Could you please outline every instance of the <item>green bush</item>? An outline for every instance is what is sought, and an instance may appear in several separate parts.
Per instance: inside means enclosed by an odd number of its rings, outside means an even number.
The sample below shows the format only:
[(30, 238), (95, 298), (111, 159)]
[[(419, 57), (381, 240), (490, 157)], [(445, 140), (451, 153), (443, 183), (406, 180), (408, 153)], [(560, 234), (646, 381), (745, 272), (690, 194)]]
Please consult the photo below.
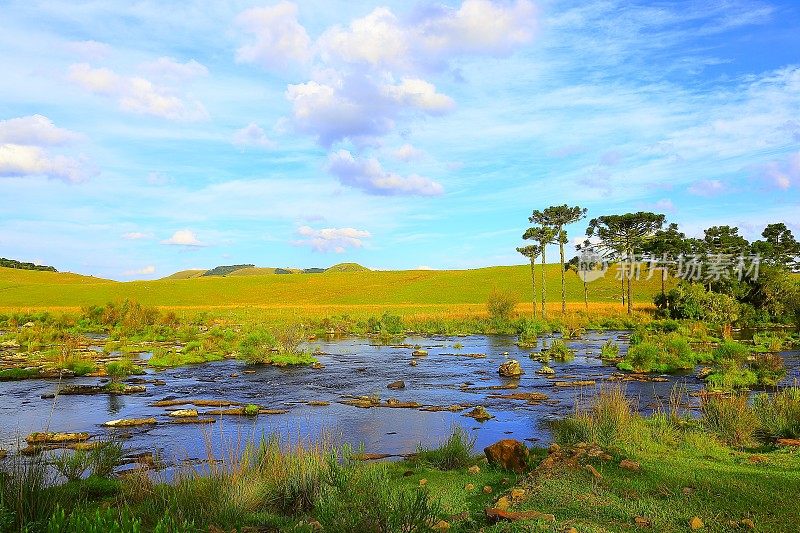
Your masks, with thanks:
[(676, 287), (672, 289), (663, 298), (660, 294), (655, 297), (654, 302), (663, 316), (674, 319), (683, 319), (700, 320), (715, 324), (729, 324), (737, 321), (740, 311), (739, 303), (733, 298), (725, 294), (706, 291), (702, 285), (683, 282)]
[(620, 353), (620, 349), (619, 345), (615, 343), (612, 339), (608, 339), (601, 347), (601, 358), (605, 360), (618, 358)]
[(568, 361), (574, 358), (575, 352), (571, 349), (570, 349), (562, 339), (553, 339), (546, 353), (553, 359), (557, 361)]
[(511, 291), (504, 291), (494, 288), (490, 293), (487, 300), (487, 310), (490, 320), (497, 322), (507, 322), (511, 317), (518, 302), (517, 298)]
[(475, 442), (475, 438), (470, 438), (469, 434), (460, 426), (454, 426), (453, 430), (450, 436), (436, 448), (432, 449), (425, 448), (420, 444), (413, 459), (413, 463), (420, 464), (429, 465), (442, 470), (448, 470), (460, 468), (468, 466), (473, 459), (473, 451)]

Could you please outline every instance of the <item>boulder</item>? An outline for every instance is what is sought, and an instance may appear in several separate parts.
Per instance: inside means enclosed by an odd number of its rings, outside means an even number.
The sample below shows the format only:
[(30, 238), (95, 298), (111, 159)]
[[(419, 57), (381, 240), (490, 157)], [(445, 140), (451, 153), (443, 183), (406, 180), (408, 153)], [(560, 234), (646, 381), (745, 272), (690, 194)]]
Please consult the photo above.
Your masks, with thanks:
[(500, 365), (498, 372), (501, 376), (508, 377), (518, 377), (524, 373), (521, 367), (519, 361), (512, 359)]
[(409, 364), (411, 365), (409, 366), (417, 366), (418, 364), (419, 363), (415, 360), (411, 360)]
[(0, 460), (1, 460), (5, 459), (8, 455), (8, 453), (6, 450), (0, 449)]
[(390, 389), (394, 390), (403, 389), (405, 388), (405, 384), (403, 380), (398, 380), (387, 385), (387, 388)]
[(472, 475), (476, 475), (480, 473), (480, 467), (476, 465), (474, 465), (470, 467), (469, 466), (468, 473)]
[(311, 366), (312, 369), (322, 369), (326, 367), (321, 363), (317, 361), (311, 364)]
[(415, 357), (424, 357), (428, 355), (428, 351), (421, 349), (417, 349), (412, 352), (412, 356)]
[(496, 465), (504, 469), (520, 473), (524, 472), (527, 468), (527, 462), (529, 454), (528, 448), (520, 441), (513, 439), (503, 439), (485, 448), (484, 452), (490, 464)]

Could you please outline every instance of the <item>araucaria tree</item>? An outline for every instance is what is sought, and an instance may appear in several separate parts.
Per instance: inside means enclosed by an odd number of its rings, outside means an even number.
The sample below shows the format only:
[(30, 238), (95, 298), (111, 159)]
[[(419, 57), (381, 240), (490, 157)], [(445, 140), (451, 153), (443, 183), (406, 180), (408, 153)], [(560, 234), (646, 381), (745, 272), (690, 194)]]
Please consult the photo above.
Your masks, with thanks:
[(621, 271), (627, 280), (627, 312), (632, 314), (632, 292), (631, 285), (635, 253), (643, 249), (657, 231), (661, 229), (665, 221), (665, 215), (648, 212), (638, 212), (621, 215), (608, 215), (595, 218), (590, 221), (586, 234), (589, 239), (594, 238), (599, 241), (595, 246), (601, 251), (605, 250), (615, 252), (624, 251), (626, 257), (620, 260), (628, 263), (619, 266), (625, 267)]
[(530, 222), (553, 228), (559, 245), (560, 257), (560, 262), (562, 314), (566, 311), (565, 257), (564, 250), (564, 246), (567, 242), (567, 236), (564, 226), (574, 223), (582, 219), (586, 216), (587, 209), (577, 206), (571, 207), (565, 204), (558, 206), (550, 206), (542, 211), (534, 210), (530, 218)]
[(546, 246), (549, 244), (554, 244), (557, 234), (554, 228), (547, 226), (530, 227), (524, 234), (522, 239), (537, 241), (541, 252), (541, 263), (542, 267), (541, 272), (541, 314), (542, 318), (546, 318), (546, 290), (545, 275), (546, 253)]
[(536, 300), (535, 261), (541, 252), (541, 248), (537, 245), (530, 245), (516, 248), (518, 252), (529, 259), (531, 270), (532, 292), (532, 312), (534, 319), (536, 316)]

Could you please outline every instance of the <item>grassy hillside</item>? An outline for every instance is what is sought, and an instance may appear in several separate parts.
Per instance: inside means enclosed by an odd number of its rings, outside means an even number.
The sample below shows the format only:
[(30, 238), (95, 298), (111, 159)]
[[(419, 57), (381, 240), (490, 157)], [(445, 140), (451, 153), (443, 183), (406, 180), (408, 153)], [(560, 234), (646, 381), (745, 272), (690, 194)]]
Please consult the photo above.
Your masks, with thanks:
[(172, 274), (161, 279), (167, 280), (176, 279), (189, 279), (202, 276), (206, 271), (204, 270), (186, 270), (182, 271), (179, 271)]
[(327, 269), (326, 268), (326, 272), (362, 272), (371, 271), (368, 268), (356, 263), (341, 263), (332, 266)]
[[(520, 265), (453, 271), (394, 271), (330, 272), (323, 275), (243, 275), (224, 277), (198, 277), (186, 279), (164, 279), (149, 281), (117, 282), (72, 274), (27, 271), (0, 268), (0, 307), (11, 308), (44, 307), (72, 307), (131, 299), (147, 305), (175, 308), (187, 307), (200, 308), (248, 306), (311, 308), (331, 305), (346, 313), (349, 306), (386, 307), (416, 306), (422, 308), (433, 306), (445, 307), (462, 306), (481, 308), (493, 288), (511, 291), (524, 303), (531, 300), (530, 266)], [(589, 297), (592, 302), (612, 304), (619, 302), (620, 284), (610, 270), (606, 277), (589, 285)], [(649, 303), (660, 286), (657, 276), (648, 281), (634, 282), (635, 302)], [(558, 265), (547, 265), (545, 271), (548, 299), (553, 304), (559, 301), (560, 286)], [(567, 272), (567, 299), (577, 304), (583, 301), (583, 286), (575, 273)]]

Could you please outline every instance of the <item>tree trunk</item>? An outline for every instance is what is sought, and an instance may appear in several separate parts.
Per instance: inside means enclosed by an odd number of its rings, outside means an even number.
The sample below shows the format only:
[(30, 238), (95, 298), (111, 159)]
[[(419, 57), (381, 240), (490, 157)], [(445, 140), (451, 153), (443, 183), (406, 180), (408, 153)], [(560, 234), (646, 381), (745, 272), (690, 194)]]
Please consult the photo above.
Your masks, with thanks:
[(545, 263), (546, 261), (545, 246), (542, 246), (542, 260), (541, 283), (542, 284), (541, 291), (541, 315), (542, 319), (546, 319), (546, 295), (545, 272)]
[(667, 273), (666, 268), (665, 266), (663, 271), (662, 269), (661, 284), (661, 291), (662, 299), (665, 298), (665, 284)]
[(535, 272), (535, 257), (531, 257), (530, 261), (531, 265), (532, 292), (532, 315), (535, 320), (536, 317), (536, 305)]
[(621, 277), (621, 285), (622, 303), (623, 307), (624, 307), (626, 303), (625, 288), (625, 279), (623, 274)]
[(586, 282), (584, 278), (583, 284), (584, 290), (585, 308), (588, 314), (589, 309), (588, 300), (588, 287)]
[(561, 270), (561, 289), (562, 311), (562, 316), (566, 311), (566, 303), (565, 280), (565, 264), (564, 249), (564, 245), (561, 239), (560, 230), (559, 232), (559, 242)]
[(632, 249), (628, 255), (628, 264), (626, 269), (627, 279), (627, 313), (632, 315), (632, 306), (631, 289), (632, 283), (633, 253)]

